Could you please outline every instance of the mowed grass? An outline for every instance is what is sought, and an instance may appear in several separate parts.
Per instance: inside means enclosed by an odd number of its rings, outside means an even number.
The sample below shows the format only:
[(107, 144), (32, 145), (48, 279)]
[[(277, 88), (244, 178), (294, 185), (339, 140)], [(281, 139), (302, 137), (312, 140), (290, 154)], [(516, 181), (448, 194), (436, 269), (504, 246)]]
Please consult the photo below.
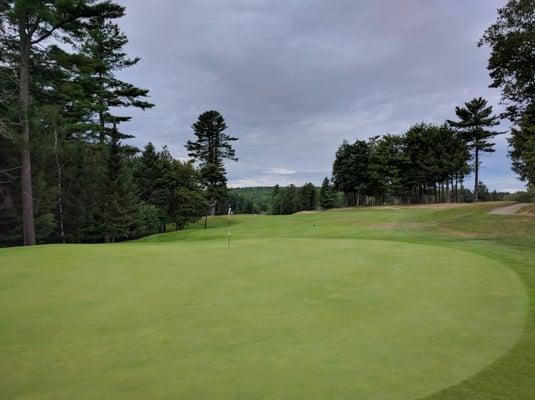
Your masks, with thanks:
[(233, 216), (231, 249), (226, 249), (227, 217), (212, 218), (206, 231), (197, 225), (185, 231), (152, 236), (142, 241), (108, 245), (57, 245), (0, 250), (0, 399), (14, 399), (419, 399), (535, 399), (535, 269), (535, 221), (531, 217), (490, 215), (485, 212), (496, 205), (485, 204), (445, 210), (409, 207), (334, 211), (290, 216)]

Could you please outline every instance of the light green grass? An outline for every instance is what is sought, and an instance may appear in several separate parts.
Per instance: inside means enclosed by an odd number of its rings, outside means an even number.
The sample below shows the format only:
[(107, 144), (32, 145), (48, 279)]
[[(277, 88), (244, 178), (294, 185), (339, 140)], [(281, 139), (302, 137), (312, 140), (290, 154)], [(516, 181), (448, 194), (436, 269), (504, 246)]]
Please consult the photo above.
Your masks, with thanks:
[(197, 226), (185, 231), (153, 236), (142, 241), (111, 245), (58, 245), (0, 250), (0, 399), (312, 399), (535, 399), (535, 328), (535, 240), (535, 222), (528, 217), (488, 215), (489, 204), (448, 210), (407, 208), (340, 211), (290, 216), (233, 216), (232, 249), (226, 249), (226, 218), (212, 218), (206, 231)]

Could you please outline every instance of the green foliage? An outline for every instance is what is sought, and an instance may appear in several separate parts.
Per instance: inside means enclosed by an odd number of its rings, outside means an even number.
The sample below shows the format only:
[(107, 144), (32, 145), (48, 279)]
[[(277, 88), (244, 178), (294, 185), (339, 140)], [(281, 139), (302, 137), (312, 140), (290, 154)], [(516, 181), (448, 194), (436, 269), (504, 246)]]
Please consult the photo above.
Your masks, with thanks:
[(535, 188), (529, 186), (527, 191), (519, 191), (511, 194), (507, 194), (504, 199), (506, 200), (510, 200), (520, 202), (530, 202), (535, 203)]
[(508, 105), (505, 115), (513, 121), (517, 121), (523, 114), (527, 107), (535, 103), (535, 74), (533, 68), (535, 64), (535, 2), (531, 0), (509, 0), (506, 5), (498, 9), (498, 20), (488, 28), (479, 42), (479, 46), (486, 45), (491, 48), (491, 54), (488, 63), (488, 68), (492, 82), (491, 87), (500, 88), (502, 92), (502, 98)]
[(302, 210), (306, 210), (308, 211), (312, 210), (316, 210), (318, 201), (318, 195), (316, 187), (310, 182), (304, 185), (300, 190), (300, 195), (302, 200), (302, 204), (301, 206)]
[(367, 141), (358, 140), (353, 144), (344, 141), (337, 151), (333, 167), (333, 181), (335, 188), (345, 194), (347, 205), (359, 205), (424, 202), (457, 201), (458, 183), (462, 181), (469, 171), (468, 166), (469, 155), (467, 146), (454, 130), (445, 125), (439, 126), (421, 123), (413, 126), (403, 135), (386, 135), (382, 137), (374, 137)]
[(172, 158), (168, 150), (164, 147), (161, 152), (157, 152), (154, 146), (149, 142), (145, 147), (140, 158), (136, 164), (134, 173), (136, 178), (137, 191), (141, 200), (146, 203), (155, 206), (158, 211), (158, 218), (162, 227), (169, 221), (168, 209), (168, 203), (171, 191), (170, 187), (171, 183), (171, 178)]
[(139, 63), (139, 58), (128, 58), (123, 48), (129, 41), (116, 24), (99, 16), (91, 19), (88, 24), (86, 38), (78, 49), (76, 57), (76, 65), (80, 72), (75, 81), (81, 86), (88, 99), (86, 106), (95, 114), (95, 131), (101, 142), (112, 134), (117, 135), (122, 139), (132, 137), (132, 135), (112, 131), (111, 126), (121, 122), (129, 121), (131, 117), (123, 115), (119, 116), (112, 113), (112, 109), (134, 107), (146, 110), (154, 105), (144, 99), (148, 96), (148, 90), (138, 88), (131, 84), (120, 80), (115, 73)]
[(523, 180), (535, 186), (535, 104), (531, 104), (526, 110), (519, 122), (517, 127), (513, 127), (511, 131), (511, 136), (508, 140), (511, 147), (509, 153), (512, 160), (512, 168), (519, 176)]
[(232, 142), (238, 139), (225, 133), (227, 126), (223, 117), (219, 112), (211, 110), (203, 113), (199, 115), (198, 120), (191, 126), (197, 139), (194, 141), (188, 140), (185, 146), (190, 157), (195, 161), (199, 163), (201, 170), (201, 180), (206, 189), (206, 197), (208, 201), (208, 211), (212, 216), (218, 210), (225, 213), (225, 203), (227, 199), (226, 172), (224, 166), (225, 159), (236, 161), (235, 151), (232, 146)]
[(490, 153), (494, 152), (494, 143), (489, 141), (501, 132), (488, 130), (487, 128), (495, 126), (499, 124), (497, 116), (493, 115), (492, 106), (487, 106), (487, 101), (480, 97), (465, 103), (465, 107), (456, 107), (455, 111), (459, 121), (454, 121), (448, 120), (448, 124), (459, 131), (460, 136), (474, 152), (474, 160), (473, 169), (475, 174), (474, 185), (474, 200), (476, 203), (479, 199), (478, 191), (479, 173), (480, 162), (479, 159), (480, 153), (485, 152)]
[(158, 212), (158, 208), (152, 204), (138, 203), (136, 212), (134, 215), (130, 233), (133, 238), (138, 238), (157, 233), (160, 226), (160, 222)]
[(194, 141), (188, 140), (185, 146), (190, 157), (198, 162), (203, 166), (207, 164), (211, 164), (221, 166), (225, 159), (237, 161), (233, 147), (231, 142), (239, 140), (225, 133), (227, 126), (223, 117), (219, 112), (213, 110), (207, 111), (198, 116), (198, 120), (191, 126), (197, 139)]
[(333, 208), (336, 206), (335, 195), (333, 192), (333, 189), (328, 178), (325, 177), (320, 188), (319, 195), (319, 205), (321, 209), (325, 210)]
[(535, 63), (535, 2), (531, 0), (509, 0), (506, 5), (499, 9), (497, 21), (488, 28), (481, 39), (479, 45), (488, 45), (491, 49), (491, 55), (488, 62), (489, 73), (493, 81), (491, 87), (500, 88), (503, 102), (508, 106), (503, 116), (507, 117), (514, 123), (509, 140), (510, 148), (510, 153), (513, 163), (512, 169), (525, 181), (532, 185), (535, 184), (535, 75), (534, 67)]
[(177, 230), (183, 229), (188, 224), (196, 221), (203, 215), (206, 208), (206, 201), (205, 196), (200, 185), (198, 173), (191, 162), (184, 163), (178, 160), (173, 160), (171, 172), (171, 195), (169, 203), (169, 215), (172, 221), (174, 221)]
[(360, 140), (356, 140), (354, 144), (350, 144), (345, 140), (337, 151), (335, 160), (333, 166), (333, 183), (336, 189), (344, 192), (347, 198), (349, 205), (359, 205), (361, 201), (361, 196), (366, 190), (370, 188), (370, 146), (366, 141)]
[(456, 107), (455, 112), (459, 120), (455, 121), (448, 120), (448, 124), (459, 131), (460, 137), (468, 144), (470, 148), (480, 152), (494, 152), (494, 144), (488, 140), (501, 133), (488, 130), (486, 128), (495, 126), (499, 124), (498, 117), (493, 114), (492, 106), (487, 106), (488, 102), (484, 99), (480, 97), (465, 103), (465, 107)]
[(229, 188), (229, 203), (232, 209), (235, 214), (254, 214), (267, 213), (270, 208), (273, 189), (272, 187), (249, 187), (245, 188)]
[(273, 188), (271, 202), (270, 213), (274, 215), (281, 215), (292, 214), (301, 211), (307, 211), (316, 210), (318, 202), (317, 188), (312, 183), (308, 183), (299, 188), (292, 184), (286, 187), (281, 187), (277, 185)]
[(167, 223), (174, 222), (176, 229), (182, 229), (189, 223), (198, 219), (206, 208), (205, 196), (202, 192), (200, 172), (196, 170), (191, 162), (184, 163), (178, 160), (174, 160), (166, 146), (159, 153), (150, 142), (135, 163), (135, 172), (137, 191), (141, 200), (146, 203), (155, 207), (161, 231), (165, 230)]
[(114, 241), (129, 238), (133, 227), (135, 223), (134, 219), (137, 209), (138, 204), (135, 196), (135, 190), (132, 178), (132, 171), (125, 165), (126, 161), (124, 153), (119, 141), (119, 135), (112, 134), (111, 143), (104, 159), (106, 166), (104, 171), (104, 175), (99, 187), (99, 193), (97, 198), (98, 210), (96, 217), (97, 230), (102, 234), (105, 241)]

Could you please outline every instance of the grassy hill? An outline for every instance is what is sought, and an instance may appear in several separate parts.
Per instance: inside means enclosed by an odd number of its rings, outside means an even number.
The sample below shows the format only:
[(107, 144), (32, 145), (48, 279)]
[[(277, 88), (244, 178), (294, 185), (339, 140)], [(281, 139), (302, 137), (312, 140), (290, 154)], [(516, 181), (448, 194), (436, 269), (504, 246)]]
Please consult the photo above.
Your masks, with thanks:
[(316, 212), (288, 216), (236, 215), (231, 220), (231, 249), (227, 248), (228, 218), (211, 217), (206, 230), (199, 224), (182, 231), (151, 236), (135, 242), (101, 245), (50, 245), (31, 248), (0, 249), (0, 398), (19, 399), (165, 398), (272, 399), (535, 399), (535, 218), (524, 215), (490, 215), (488, 210), (508, 203), (489, 203), (448, 208), (432, 207), (384, 207)]

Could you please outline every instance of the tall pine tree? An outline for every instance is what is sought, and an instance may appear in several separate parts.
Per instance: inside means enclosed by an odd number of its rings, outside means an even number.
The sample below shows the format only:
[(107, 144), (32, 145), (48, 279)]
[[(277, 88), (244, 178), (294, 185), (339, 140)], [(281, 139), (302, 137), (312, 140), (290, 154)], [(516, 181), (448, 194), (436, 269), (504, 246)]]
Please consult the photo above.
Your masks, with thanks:
[(479, 201), (478, 194), (479, 170), (480, 162), (479, 157), (482, 152), (491, 153), (495, 151), (494, 143), (489, 140), (501, 133), (487, 129), (499, 124), (498, 117), (493, 114), (492, 106), (488, 106), (486, 100), (480, 97), (465, 103), (465, 107), (456, 107), (455, 112), (459, 120), (455, 121), (448, 120), (449, 125), (459, 130), (460, 136), (474, 152), (474, 171), (475, 175), (474, 184), (474, 202)]
[(224, 165), (225, 159), (237, 161), (232, 143), (238, 139), (225, 133), (227, 126), (223, 117), (219, 112), (211, 110), (203, 113), (199, 116), (197, 121), (192, 126), (196, 138), (194, 141), (188, 140), (185, 146), (189, 156), (200, 164), (202, 180), (206, 188), (208, 204), (208, 214), (214, 215), (218, 204), (227, 196), (226, 177), (226, 171)]
[(51, 45), (49, 39), (74, 43), (90, 17), (112, 18), (123, 13), (123, 8), (109, 1), (97, 2), (89, 0), (70, 1), (36, 0), (3, 0), (2, 5), (4, 18), (0, 19), (0, 32), (3, 50), (9, 49), (12, 63), (18, 70), (17, 80), (19, 103), (19, 136), (18, 140), (20, 151), (21, 173), (22, 211), (24, 244), (31, 245), (36, 243), (34, 217), (34, 209), (32, 187), (32, 175), (30, 151), (31, 131), (30, 123), (32, 110), (31, 95), (31, 67), (43, 62), (37, 55), (42, 53), (42, 49)]
[[(131, 117), (114, 114), (113, 110), (132, 107), (139, 108), (144, 110), (155, 106), (146, 100), (149, 90), (139, 88), (130, 83), (120, 80), (116, 73), (137, 64), (141, 58), (129, 58), (123, 48), (128, 42), (126, 35), (120, 31), (118, 25), (102, 16), (98, 16), (89, 20), (87, 31), (87, 38), (79, 48), (78, 66), (80, 73), (78, 80), (91, 100), (89, 106), (95, 114), (96, 119), (94, 129), (98, 134), (98, 138), (102, 143), (111, 133), (113, 128), (117, 123), (129, 121)], [(131, 137), (131, 135), (114, 131), (114, 135), (119, 135), (120, 140)]]
[(329, 179), (325, 177), (320, 188), (319, 195), (319, 203), (320, 207), (324, 210), (333, 208), (335, 205), (335, 200), (333, 191)]
[(102, 182), (99, 193), (98, 201), (99, 211), (97, 217), (97, 226), (103, 237), (106, 242), (119, 240), (129, 238), (135, 221), (134, 217), (137, 211), (138, 202), (135, 196), (135, 190), (132, 179), (131, 169), (127, 167), (125, 152), (120, 143), (120, 134), (115, 134), (116, 130), (111, 130), (111, 141), (106, 156), (106, 166)]

